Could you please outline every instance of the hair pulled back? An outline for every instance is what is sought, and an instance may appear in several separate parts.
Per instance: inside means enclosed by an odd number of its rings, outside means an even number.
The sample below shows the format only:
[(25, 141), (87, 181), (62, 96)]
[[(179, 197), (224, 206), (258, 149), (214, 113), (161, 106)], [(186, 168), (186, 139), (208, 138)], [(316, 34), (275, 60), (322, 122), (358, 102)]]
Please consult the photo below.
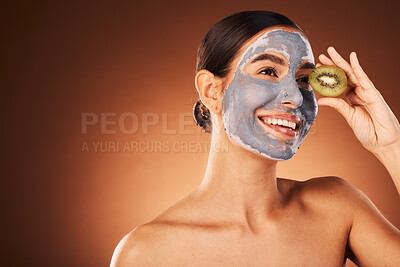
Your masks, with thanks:
[[(295, 23), (285, 16), (281, 14), (269, 11), (245, 11), (230, 15), (215, 24), (206, 35), (200, 44), (198, 51), (196, 72), (204, 69), (209, 71), (215, 75), (222, 78), (226, 76), (230, 71), (229, 66), (242, 46), (246, 42), (255, 35), (266, 28), (279, 25), (291, 27), (301, 30)], [(210, 133), (212, 132), (211, 114), (207, 107), (199, 99), (195, 104), (193, 110), (194, 119), (197, 125), (203, 128), (205, 132)]]

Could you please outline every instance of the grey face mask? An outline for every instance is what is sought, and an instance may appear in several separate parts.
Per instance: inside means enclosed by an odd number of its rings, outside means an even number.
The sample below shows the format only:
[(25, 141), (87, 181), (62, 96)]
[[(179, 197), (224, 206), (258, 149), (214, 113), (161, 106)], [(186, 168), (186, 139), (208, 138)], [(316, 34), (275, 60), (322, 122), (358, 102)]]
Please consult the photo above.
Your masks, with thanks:
[[(264, 34), (248, 47), (241, 57), (236, 68), (232, 82), (228, 86), (222, 98), (222, 114), (226, 132), (231, 139), (245, 148), (268, 158), (276, 160), (287, 160), (293, 157), (309, 130), (317, 114), (317, 102), (313, 91), (307, 88), (303, 88), (296, 82), (295, 75), (298, 68), (305, 60), (314, 63), (312, 51), (308, 41), (299, 33), (286, 31), (278, 29), (269, 31)], [(279, 53), (289, 61), (289, 73), (278, 82), (272, 82), (253, 77), (243, 69), (255, 57), (268, 51)], [(255, 112), (258, 108), (270, 111), (285, 112), (295, 115), (300, 119), (302, 124), (296, 136), (287, 140), (283, 140), (268, 132), (257, 123)], [(296, 108), (291, 108), (281, 104), (285, 100), (291, 102)]]

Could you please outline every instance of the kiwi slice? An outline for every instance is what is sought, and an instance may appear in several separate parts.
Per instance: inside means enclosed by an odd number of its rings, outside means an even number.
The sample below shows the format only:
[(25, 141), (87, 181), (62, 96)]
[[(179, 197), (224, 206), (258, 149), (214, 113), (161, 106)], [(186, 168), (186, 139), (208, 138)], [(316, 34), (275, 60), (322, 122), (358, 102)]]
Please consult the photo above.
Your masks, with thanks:
[(324, 96), (335, 97), (340, 95), (346, 90), (347, 86), (347, 79), (346, 75), (343, 70), (339, 68), (330, 66), (320, 66), (312, 71), (309, 77), (309, 82), (312, 88), (321, 95)]

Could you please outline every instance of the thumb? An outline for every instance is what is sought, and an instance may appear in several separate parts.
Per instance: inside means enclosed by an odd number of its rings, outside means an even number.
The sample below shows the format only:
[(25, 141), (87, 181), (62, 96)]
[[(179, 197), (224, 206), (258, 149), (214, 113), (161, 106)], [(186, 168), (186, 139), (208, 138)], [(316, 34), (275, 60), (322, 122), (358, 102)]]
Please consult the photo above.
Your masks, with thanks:
[(318, 105), (323, 106), (328, 106), (337, 110), (346, 120), (350, 125), (352, 114), (353, 116), (354, 109), (353, 107), (349, 105), (346, 101), (340, 98), (327, 97), (323, 97), (323, 98), (318, 99)]

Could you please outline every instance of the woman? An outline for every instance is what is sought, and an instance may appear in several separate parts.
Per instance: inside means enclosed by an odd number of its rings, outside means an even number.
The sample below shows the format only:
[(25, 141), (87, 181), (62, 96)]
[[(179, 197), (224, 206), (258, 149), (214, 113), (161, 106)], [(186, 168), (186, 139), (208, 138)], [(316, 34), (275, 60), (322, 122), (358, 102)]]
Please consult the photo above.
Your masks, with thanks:
[[(301, 182), (276, 177), (276, 168), (278, 161), (291, 159), (306, 135), (317, 114), (317, 100), (308, 83), (308, 75), (314, 67), (314, 58), (308, 41), (299, 27), (287, 18), (279, 14), (265, 11), (235, 13), (214, 25), (202, 42), (198, 54), (198, 64), (195, 84), (201, 101), (196, 103), (194, 113), (198, 125), (211, 134), (211, 148), (228, 145), (228, 152), (211, 149), (204, 179), (196, 190), (150, 222), (136, 228), (124, 238), (117, 247), (111, 262), (111, 266), (245, 266), (342, 266), (348, 258), (361, 266), (394, 266), (400, 264), (400, 231), (385, 219), (369, 199), (360, 191), (344, 180), (336, 177), (320, 177)], [(356, 54), (351, 52), (349, 64), (331, 46), (328, 50), (328, 56), (320, 55), (320, 62), (325, 65), (338, 66), (346, 72), (349, 80), (347, 100), (336, 98), (320, 98), (318, 104), (333, 107), (343, 115), (364, 147), (378, 157), (388, 170), (400, 193), (400, 127), (398, 121), (377, 90), (360, 67)]]

